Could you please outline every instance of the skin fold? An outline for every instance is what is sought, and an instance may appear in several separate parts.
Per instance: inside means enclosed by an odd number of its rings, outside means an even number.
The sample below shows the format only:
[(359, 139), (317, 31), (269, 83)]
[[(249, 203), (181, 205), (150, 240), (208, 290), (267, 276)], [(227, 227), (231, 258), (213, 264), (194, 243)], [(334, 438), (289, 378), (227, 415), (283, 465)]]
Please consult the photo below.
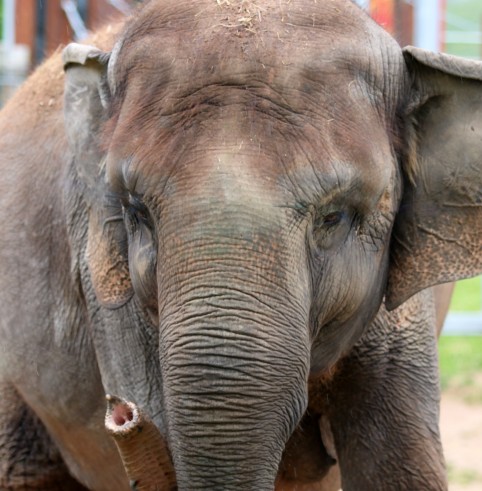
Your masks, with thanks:
[[(0, 490), (28, 489), (72, 489), (109, 490), (144, 489), (286, 491), (447, 490), (438, 423), (439, 399), (436, 341), (445, 299), (436, 305), (431, 287), (481, 273), (482, 64), (412, 48), (404, 49), (349, 0), (233, 1), (150, 0), (127, 23), (109, 27), (85, 45), (71, 44), (40, 67), (3, 109), (0, 118), (0, 283)], [(118, 446), (105, 429), (106, 394), (114, 394), (145, 417), (147, 432), (133, 433)]]

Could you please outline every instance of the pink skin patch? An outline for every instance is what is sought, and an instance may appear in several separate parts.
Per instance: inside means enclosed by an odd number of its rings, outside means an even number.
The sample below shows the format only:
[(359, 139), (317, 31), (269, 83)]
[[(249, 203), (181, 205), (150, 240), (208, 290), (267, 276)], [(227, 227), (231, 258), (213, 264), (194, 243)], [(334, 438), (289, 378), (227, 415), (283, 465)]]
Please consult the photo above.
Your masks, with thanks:
[(131, 409), (127, 405), (123, 404), (116, 404), (112, 412), (112, 419), (117, 426), (122, 426), (127, 423), (133, 420), (133, 413)]

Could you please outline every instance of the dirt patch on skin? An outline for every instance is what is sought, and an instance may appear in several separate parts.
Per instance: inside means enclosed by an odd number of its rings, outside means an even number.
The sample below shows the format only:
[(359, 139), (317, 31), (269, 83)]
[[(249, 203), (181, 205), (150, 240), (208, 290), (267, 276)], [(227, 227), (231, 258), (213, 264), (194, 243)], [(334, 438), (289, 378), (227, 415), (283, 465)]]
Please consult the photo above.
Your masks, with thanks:
[(475, 401), (458, 390), (448, 390), (443, 393), (442, 397), (440, 425), (449, 478), (449, 491), (482, 491), (482, 401)]
[(218, 6), (222, 7), (229, 15), (226, 16), (225, 21), (226, 22), (225, 27), (243, 27), (250, 31), (254, 32), (255, 23), (260, 23), (262, 20), (262, 14), (266, 10), (255, 2), (247, 0), (216, 0)]

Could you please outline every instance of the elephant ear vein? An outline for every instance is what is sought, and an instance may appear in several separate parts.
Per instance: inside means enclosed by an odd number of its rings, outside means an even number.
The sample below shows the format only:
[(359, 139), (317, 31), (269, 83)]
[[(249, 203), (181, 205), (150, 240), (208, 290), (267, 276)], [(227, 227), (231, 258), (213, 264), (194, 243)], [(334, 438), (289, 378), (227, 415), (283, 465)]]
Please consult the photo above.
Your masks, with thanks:
[(426, 234), (431, 235), (436, 239), (442, 241), (449, 243), (453, 243), (456, 246), (461, 248), (465, 250), (467, 254), (471, 255), (472, 251), (462, 243), (461, 243), (459, 238), (443, 235), (435, 230), (418, 224), (417, 226), (420, 231)]

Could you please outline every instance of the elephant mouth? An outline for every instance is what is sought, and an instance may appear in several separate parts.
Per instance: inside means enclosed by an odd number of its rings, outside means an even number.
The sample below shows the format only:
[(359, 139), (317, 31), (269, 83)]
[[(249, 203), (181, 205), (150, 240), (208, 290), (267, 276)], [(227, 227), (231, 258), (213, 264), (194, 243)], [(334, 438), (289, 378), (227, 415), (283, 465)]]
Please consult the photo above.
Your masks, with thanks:
[(174, 468), (166, 442), (153, 422), (133, 403), (112, 395), (107, 395), (107, 409), (105, 419), (105, 427), (109, 435), (114, 439), (121, 457), (131, 486), (138, 491), (150, 491), (156, 489), (175, 491), (177, 487)]

